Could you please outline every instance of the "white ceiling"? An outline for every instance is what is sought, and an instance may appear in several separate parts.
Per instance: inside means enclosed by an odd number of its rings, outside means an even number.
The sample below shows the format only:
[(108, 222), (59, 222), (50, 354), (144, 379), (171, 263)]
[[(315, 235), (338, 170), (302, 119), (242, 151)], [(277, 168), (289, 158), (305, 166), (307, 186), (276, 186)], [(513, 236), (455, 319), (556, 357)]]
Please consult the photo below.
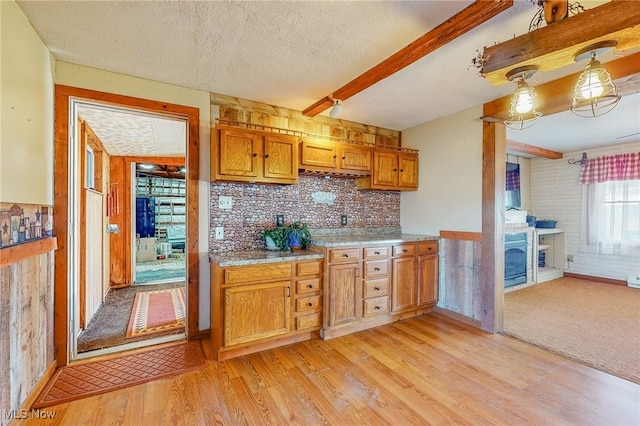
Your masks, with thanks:
[[(150, 2), (36, 1), (17, 2), (57, 60), (78, 64), (299, 110), (303, 110), (377, 64), (472, 3), (468, 0), (446, 1), (272, 1), (253, 2), (235, 1), (156, 1)], [(526, 33), (537, 6), (530, 0), (516, 0), (514, 6), (481, 26), (344, 102), (340, 118), (396, 130), (401, 130), (479, 105), (512, 92), (515, 85), (494, 86), (479, 76), (471, 61), (483, 47)], [(573, 130), (556, 131), (543, 128), (544, 118), (534, 126), (508, 138), (557, 150), (585, 149), (586, 137), (576, 144)], [(616, 134), (606, 134), (611, 126), (590, 123), (589, 136), (601, 131), (598, 141), (617, 142), (618, 130), (631, 134), (640, 121), (636, 101), (630, 117), (615, 125)], [(581, 70), (585, 64), (574, 64), (561, 70), (536, 74), (531, 84), (541, 84)], [(580, 0), (588, 10), (606, 1), (601, 0)], [(568, 125), (562, 120), (553, 118), (550, 126)], [(604, 63), (615, 58), (611, 52), (600, 59)], [(624, 110), (622, 103), (609, 116)], [(586, 119), (580, 119), (579, 127), (584, 128)]]

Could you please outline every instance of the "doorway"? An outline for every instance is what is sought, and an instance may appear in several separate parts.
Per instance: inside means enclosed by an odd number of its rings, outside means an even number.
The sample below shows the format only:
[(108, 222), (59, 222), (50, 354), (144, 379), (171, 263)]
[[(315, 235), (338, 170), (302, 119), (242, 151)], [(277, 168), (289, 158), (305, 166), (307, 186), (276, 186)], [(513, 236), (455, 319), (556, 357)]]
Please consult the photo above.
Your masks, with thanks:
[[(54, 178), (55, 190), (54, 207), (58, 212), (59, 221), (53, 227), (59, 240), (59, 249), (56, 255), (55, 282), (55, 308), (54, 341), (60, 366), (68, 364), (69, 360), (87, 357), (78, 355), (76, 339), (80, 332), (79, 269), (82, 254), (78, 236), (82, 235), (81, 228), (84, 218), (79, 209), (79, 191), (73, 191), (85, 171), (80, 165), (80, 153), (77, 144), (77, 132), (71, 118), (77, 116), (76, 104), (98, 104), (104, 108), (125, 109), (141, 114), (160, 115), (185, 122), (183, 133), (187, 141), (186, 150), (181, 159), (185, 168), (186, 204), (195, 206), (185, 211), (186, 229), (183, 253), (187, 267), (185, 280), (182, 284), (186, 314), (186, 327), (180, 338), (195, 338), (198, 333), (198, 218), (198, 144), (199, 112), (197, 108), (188, 107), (57, 85), (55, 104), (55, 159)], [(110, 269), (109, 290), (119, 287), (132, 287), (131, 266), (136, 245), (134, 238), (128, 238), (133, 223), (128, 215), (121, 214), (110, 217), (103, 231), (112, 230), (105, 238), (112, 240), (113, 235), (125, 242), (122, 249), (126, 256), (119, 256), (111, 250), (107, 269)], [(116, 160), (117, 166), (109, 168), (116, 171), (110, 176), (110, 184), (120, 181), (116, 175), (121, 174), (123, 184), (115, 187), (111, 185), (105, 193), (105, 205), (109, 205), (108, 196), (119, 201), (118, 207), (130, 206), (135, 194), (130, 171), (138, 161), (138, 157), (130, 153)], [(112, 352), (132, 348), (132, 343), (117, 346)], [(150, 160), (162, 164), (162, 157), (152, 156)], [(124, 191), (126, 186), (133, 191)], [(88, 324), (91, 318), (85, 318)]]

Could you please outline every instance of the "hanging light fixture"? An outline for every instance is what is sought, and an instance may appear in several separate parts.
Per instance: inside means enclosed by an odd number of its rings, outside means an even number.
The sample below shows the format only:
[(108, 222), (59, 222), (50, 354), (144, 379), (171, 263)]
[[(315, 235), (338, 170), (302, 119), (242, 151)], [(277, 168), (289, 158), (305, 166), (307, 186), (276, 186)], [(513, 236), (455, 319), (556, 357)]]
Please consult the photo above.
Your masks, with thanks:
[(616, 46), (617, 41), (602, 41), (583, 48), (575, 54), (574, 59), (577, 62), (590, 57), (590, 62), (579, 77), (575, 87), (571, 109), (578, 116), (590, 118), (602, 115), (610, 111), (617, 105), (621, 98), (609, 74), (599, 61), (596, 60), (596, 56), (601, 54)]
[(542, 114), (536, 110), (537, 104), (534, 89), (526, 83), (526, 80), (534, 75), (538, 69), (539, 66), (531, 65), (516, 68), (510, 71), (506, 74), (506, 78), (510, 81), (517, 80), (517, 86), (511, 100), (511, 105), (508, 118), (504, 120), (504, 124), (508, 127), (515, 130), (521, 130), (532, 126)]
[(342, 109), (342, 105), (338, 102), (341, 102), (337, 99), (334, 99), (334, 104), (332, 108), (329, 113), (329, 115), (333, 118), (335, 118), (341, 113)]

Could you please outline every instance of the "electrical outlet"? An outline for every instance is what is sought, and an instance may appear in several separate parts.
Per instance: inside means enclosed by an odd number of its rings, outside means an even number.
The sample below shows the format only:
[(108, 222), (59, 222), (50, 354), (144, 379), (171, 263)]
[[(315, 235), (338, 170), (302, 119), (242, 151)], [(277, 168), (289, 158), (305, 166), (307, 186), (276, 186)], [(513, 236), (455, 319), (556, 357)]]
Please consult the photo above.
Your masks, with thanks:
[(567, 255), (567, 262), (574, 262), (574, 256), (572, 255)]
[(342, 226), (346, 226), (348, 222), (347, 217), (347, 215), (341, 215), (341, 224)]
[(222, 240), (224, 237), (224, 228), (221, 226), (217, 227), (215, 227), (215, 239), (218, 240)]
[(232, 209), (233, 199), (231, 196), (219, 196), (219, 200), (218, 205), (219, 209)]
[(276, 226), (283, 226), (284, 224), (284, 215), (276, 215)]

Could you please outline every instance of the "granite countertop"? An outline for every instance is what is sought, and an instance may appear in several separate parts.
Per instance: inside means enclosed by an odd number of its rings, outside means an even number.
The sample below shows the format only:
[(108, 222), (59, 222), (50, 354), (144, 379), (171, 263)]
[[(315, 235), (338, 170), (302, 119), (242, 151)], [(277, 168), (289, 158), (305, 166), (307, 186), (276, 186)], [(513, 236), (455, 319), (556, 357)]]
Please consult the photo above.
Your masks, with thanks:
[(312, 244), (322, 247), (339, 247), (369, 244), (391, 244), (439, 240), (439, 236), (425, 235), (421, 235), (398, 233), (392, 234), (371, 234), (349, 235), (318, 236), (312, 238)]
[(245, 250), (243, 251), (232, 251), (220, 253), (210, 253), (209, 257), (211, 262), (216, 263), (219, 267), (240, 266), (262, 264), (273, 263), (302, 261), (307, 260), (324, 259), (324, 254), (315, 251), (307, 250), (285, 251), (251, 250)]

